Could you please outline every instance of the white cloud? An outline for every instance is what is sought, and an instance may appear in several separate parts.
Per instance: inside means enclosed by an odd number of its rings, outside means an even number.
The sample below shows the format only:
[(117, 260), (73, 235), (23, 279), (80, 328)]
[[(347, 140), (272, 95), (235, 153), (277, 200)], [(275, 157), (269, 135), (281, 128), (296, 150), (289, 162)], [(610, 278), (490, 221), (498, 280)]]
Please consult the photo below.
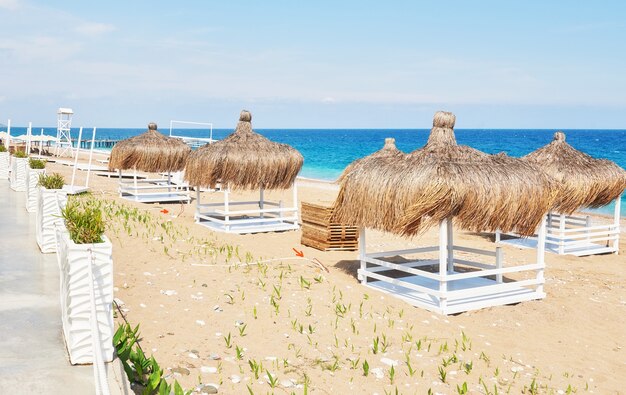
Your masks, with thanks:
[(74, 29), (78, 33), (91, 36), (95, 36), (114, 31), (117, 28), (113, 25), (104, 23), (91, 22), (83, 23)]
[(19, 1), (17, 0), (0, 0), (0, 8), (3, 9), (12, 10), (10, 11), (17, 10), (20, 6)]

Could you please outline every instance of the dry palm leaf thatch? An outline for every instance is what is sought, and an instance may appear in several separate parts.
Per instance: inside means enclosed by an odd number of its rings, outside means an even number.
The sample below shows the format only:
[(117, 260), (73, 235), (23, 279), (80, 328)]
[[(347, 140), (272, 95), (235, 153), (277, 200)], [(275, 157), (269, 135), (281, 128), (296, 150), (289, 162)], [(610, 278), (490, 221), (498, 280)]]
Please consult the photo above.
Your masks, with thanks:
[(251, 125), (251, 113), (243, 109), (240, 115), (240, 119), (234, 132), (224, 139), (204, 146), (193, 152), (188, 158), (185, 173), (186, 180), (192, 185), (203, 187), (214, 187), (219, 183), (234, 189), (286, 189), (291, 187), (303, 164), (303, 157), (297, 150), (288, 145), (273, 142), (253, 131)]
[(574, 148), (565, 141), (565, 134), (560, 131), (555, 133), (553, 142), (523, 157), (527, 161), (535, 164), (556, 180), (557, 192), (552, 208), (560, 213), (569, 214), (581, 208), (588, 207), (601, 207), (616, 199), (626, 189), (626, 171), (613, 162), (605, 159), (596, 159)]
[(372, 160), (385, 159), (394, 159), (400, 158), (404, 156), (403, 152), (397, 149), (394, 138), (386, 138), (383, 148), (366, 157), (358, 159), (348, 165), (344, 170), (336, 182), (341, 183), (349, 173), (359, 166), (366, 165), (368, 161)]
[(453, 217), (457, 226), (471, 231), (515, 231), (523, 235), (531, 235), (550, 207), (553, 192), (551, 179), (532, 164), (502, 154), (490, 155), (466, 146), (457, 145), (453, 129), (455, 118), (453, 114), (439, 111), (435, 116), (429, 140), (424, 147), (409, 154), (403, 159), (360, 167), (348, 175), (342, 184), (337, 204), (337, 219), (346, 223), (359, 225), (406, 235), (414, 235), (424, 231), (444, 219)]
[(162, 172), (179, 171), (184, 169), (186, 160), (191, 150), (189, 146), (181, 140), (176, 138), (168, 137), (157, 131), (157, 125), (154, 123), (150, 123), (146, 132), (140, 135), (123, 140), (115, 144), (111, 151), (109, 165), (110, 170), (118, 169), (120, 170), (135, 169), (148, 172)]
[[(382, 230), (390, 230), (396, 225), (401, 213), (381, 216), (381, 207), (391, 209), (389, 192), (393, 188), (394, 175), (398, 173), (404, 165), (403, 159), (406, 155), (395, 147), (395, 140), (391, 138), (386, 138), (384, 148), (368, 156), (352, 162), (344, 171), (338, 180), (340, 184), (340, 191), (335, 203), (335, 215), (339, 222), (343, 222), (343, 218), (350, 218), (349, 223)], [(341, 216), (349, 213), (346, 217)], [(377, 181), (375, 186), (373, 180)], [(366, 192), (363, 188), (368, 188)]]

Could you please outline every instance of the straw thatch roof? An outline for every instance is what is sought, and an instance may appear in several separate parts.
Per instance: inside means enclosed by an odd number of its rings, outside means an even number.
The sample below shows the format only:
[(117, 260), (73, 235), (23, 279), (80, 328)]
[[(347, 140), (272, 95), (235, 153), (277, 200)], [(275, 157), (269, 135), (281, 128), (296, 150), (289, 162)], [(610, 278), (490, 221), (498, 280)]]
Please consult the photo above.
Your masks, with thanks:
[(396, 159), (402, 158), (405, 154), (401, 151), (397, 149), (394, 138), (386, 138), (383, 148), (366, 157), (358, 159), (348, 165), (337, 180), (337, 183), (341, 183), (349, 173), (351, 173), (356, 167), (363, 166), (367, 166), (367, 161), (376, 161), (380, 160), (385, 161), (392, 161)]
[(166, 172), (183, 170), (185, 166), (185, 161), (191, 150), (189, 146), (181, 140), (176, 138), (168, 137), (157, 131), (157, 125), (154, 123), (150, 123), (146, 132), (140, 135), (117, 142), (112, 149), (108, 166), (110, 170), (118, 169), (123, 170), (136, 168), (138, 170), (149, 172)]
[(273, 142), (253, 131), (251, 125), (251, 113), (243, 109), (235, 131), (224, 139), (204, 146), (193, 152), (188, 158), (185, 173), (185, 179), (192, 185), (203, 187), (214, 187), (220, 183), (234, 189), (286, 189), (291, 187), (303, 164), (303, 158), (301, 154), (289, 145)]
[(515, 231), (523, 235), (531, 235), (550, 207), (552, 195), (552, 184), (550, 178), (531, 164), (502, 154), (490, 155), (466, 146), (457, 145), (453, 129), (456, 116), (447, 112), (436, 112), (427, 145), (402, 158), (386, 162), (369, 160), (365, 166), (357, 166), (342, 180), (340, 193), (335, 204), (337, 221), (407, 235), (415, 235), (447, 218), (453, 217), (457, 226), (471, 231)]
[(596, 159), (574, 148), (565, 141), (565, 134), (560, 131), (555, 133), (553, 142), (527, 155), (523, 159), (538, 166), (557, 181), (557, 193), (554, 203), (553, 209), (561, 213), (570, 214), (578, 209), (586, 207), (602, 207), (615, 199), (626, 189), (626, 171), (611, 161), (603, 159)]

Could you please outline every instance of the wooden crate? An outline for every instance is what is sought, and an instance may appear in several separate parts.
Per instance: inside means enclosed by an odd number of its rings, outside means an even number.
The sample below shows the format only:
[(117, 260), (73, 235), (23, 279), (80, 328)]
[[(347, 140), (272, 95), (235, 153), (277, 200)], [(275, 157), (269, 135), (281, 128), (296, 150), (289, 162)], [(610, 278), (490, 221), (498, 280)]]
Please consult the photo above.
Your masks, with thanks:
[(333, 212), (333, 208), (305, 202), (302, 202), (301, 218), (302, 224), (302, 235), (301, 244), (324, 251), (355, 251), (358, 247), (358, 243), (359, 234), (357, 226), (349, 226), (333, 222), (331, 220)]

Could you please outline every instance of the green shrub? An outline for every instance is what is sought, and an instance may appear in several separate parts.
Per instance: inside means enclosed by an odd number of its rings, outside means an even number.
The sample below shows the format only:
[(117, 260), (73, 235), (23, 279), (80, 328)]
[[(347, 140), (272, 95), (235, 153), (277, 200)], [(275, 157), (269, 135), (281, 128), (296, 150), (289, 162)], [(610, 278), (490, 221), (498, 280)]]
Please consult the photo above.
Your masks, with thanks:
[(70, 197), (65, 207), (62, 211), (62, 215), (64, 219), (66, 227), (72, 240), (77, 244), (84, 244), (99, 243), (103, 242), (102, 236), (105, 230), (105, 223), (102, 217), (102, 213), (98, 205), (94, 205), (91, 200), (81, 200), (74, 197)]
[(0, 144), (0, 152), (6, 152), (7, 150), (7, 148), (3, 145), (5, 144)]
[(45, 167), (46, 162), (44, 160), (36, 159), (31, 158), (30, 160), (29, 158), (29, 165), (31, 169), (44, 169)]
[(23, 151), (15, 151), (13, 155), (16, 158), (26, 158), (29, 156)]
[(43, 187), (46, 189), (62, 189), (64, 184), (65, 184), (65, 180), (63, 176), (57, 173), (54, 173), (49, 175), (45, 174), (40, 174), (39, 176), (38, 185)]

